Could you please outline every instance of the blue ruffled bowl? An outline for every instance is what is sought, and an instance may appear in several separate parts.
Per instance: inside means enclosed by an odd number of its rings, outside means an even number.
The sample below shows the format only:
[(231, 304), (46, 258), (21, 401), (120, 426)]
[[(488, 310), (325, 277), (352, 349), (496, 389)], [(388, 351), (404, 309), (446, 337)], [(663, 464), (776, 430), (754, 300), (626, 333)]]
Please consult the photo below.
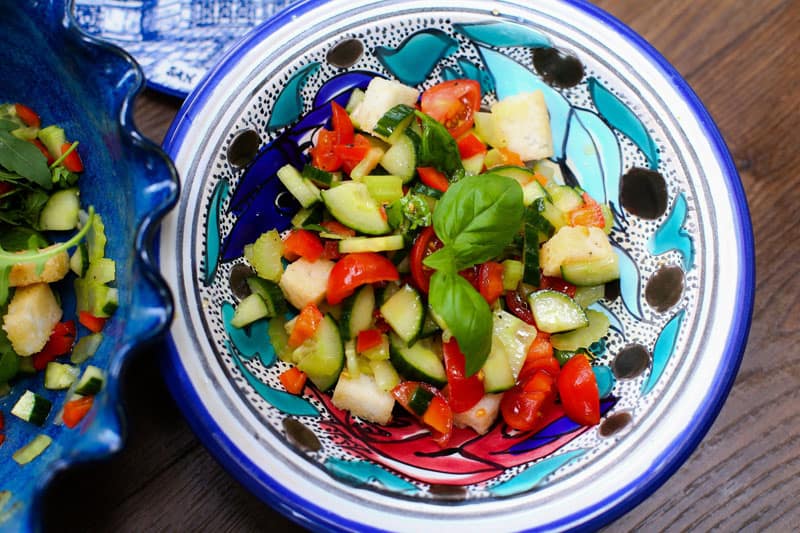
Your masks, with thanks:
[[(44, 124), (62, 125), (69, 137), (80, 141), (80, 152), (86, 169), (80, 180), (83, 205), (93, 205), (103, 218), (108, 234), (107, 255), (116, 261), (120, 307), (104, 331), (104, 339), (97, 353), (87, 363), (103, 368), (108, 379), (89, 416), (73, 430), (52, 422), (64, 404), (65, 392), (44, 390), (42, 374), (15, 381), (11, 393), (0, 400), (0, 410), (5, 416), (5, 441), (0, 447), (0, 530), (21, 531), (40, 529), (42, 491), (57, 471), (75, 463), (102, 458), (120, 449), (124, 432), (120, 402), (120, 377), (126, 360), (138, 346), (162, 333), (172, 317), (172, 299), (155, 266), (152, 245), (157, 224), (175, 202), (178, 190), (176, 172), (164, 152), (138, 134), (132, 122), (133, 98), (143, 85), (143, 75), (134, 61), (124, 52), (80, 33), (69, 12), (70, 0), (0, 0), (0, 27), (5, 45), (0, 48), (0, 62), (3, 66), (3, 81), (0, 85), (0, 102), (22, 102), (39, 112)], [(53, 402), (53, 409), (42, 429), (8, 415), (11, 408), (25, 388), (43, 395)], [(43, 454), (23, 467), (12, 460), (12, 454), (39, 433), (46, 433), (54, 440)]]

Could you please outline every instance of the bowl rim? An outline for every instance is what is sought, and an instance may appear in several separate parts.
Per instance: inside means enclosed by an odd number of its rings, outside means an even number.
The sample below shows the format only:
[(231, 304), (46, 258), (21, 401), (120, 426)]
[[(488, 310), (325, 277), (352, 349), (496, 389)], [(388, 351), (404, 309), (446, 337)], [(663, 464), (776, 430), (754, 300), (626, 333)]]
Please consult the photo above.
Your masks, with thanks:
[[(631, 510), (659, 488), (686, 461), (702, 440), (718, 415), (732, 387), (744, 354), (752, 318), (755, 283), (755, 255), (752, 225), (744, 189), (729, 150), (717, 126), (695, 92), (668, 60), (641, 36), (614, 16), (585, 0), (558, 0), (586, 13), (626, 40), (654, 65), (677, 91), (688, 105), (708, 141), (732, 193), (730, 200), (737, 234), (742, 237), (736, 244), (741, 266), (731, 324), (721, 358), (729, 363), (716, 376), (698, 409), (701, 415), (690, 430), (686, 431), (676, 442), (677, 446), (666, 449), (645, 473), (627, 486), (619, 488), (593, 507), (567, 516), (548, 527), (593, 530), (607, 524)], [(287, 517), (306, 527), (314, 529), (365, 529), (364, 524), (355, 522), (288, 491), (239, 450), (207, 411), (180, 361), (178, 350), (170, 334), (168, 356), (161, 360), (167, 385), (195, 434), (222, 466), (250, 491)], [(201, 81), (187, 98), (169, 129), (162, 146), (173, 157), (182, 144), (193, 117), (205, 104), (217, 83), (224, 78), (244, 53), (276, 30), (329, 0), (304, 0), (290, 6), (254, 29), (229, 50), (220, 61)]]
[(179, 197), (179, 183), (177, 171), (168, 155), (162, 148), (142, 135), (133, 121), (134, 100), (144, 87), (145, 82), (143, 72), (131, 55), (119, 47), (90, 35), (81, 29), (74, 18), (73, 7), (74, 0), (45, 0), (38, 9), (49, 14), (40, 24), (47, 25), (68, 40), (72, 40), (87, 49), (100, 50), (105, 54), (116, 57), (126, 68), (119, 80), (121, 90), (108, 111), (116, 118), (120, 137), (130, 139), (132, 151), (125, 157), (131, 160), (148, 156), (152, 157), (155, 167), (146, 175), (140, 165), (139, 182), (147, 179), (148, 191), (142, 193), (145, 204), (136, 213), (132, 243), (135, 266), (146, 283), (144, 306), (135, 308), (141, 311), (146, 307), (148, 328), (137, 327), (134, 320), (127, 321), (123, 331), (123, 342), (119, 349), (109, 358), (105, 391), (107, 400), (99, 406), (95, 418), (83, 436), (85, 440), (79, 449), (57, 457), (34, 483), (31, 500), (21, 511), (11, 516), (10, 522), (3, 524), (0, 529), (15, 524), (28, 531), (39, 531), (42, 526), (44, 493), (58, 473), (77, 465), (106, 458), (120, 451), (124, 445), (125, 431), (125, 418), (120, 391), (121, 381), (130, 360), (144, 344), (152, 342), (167, 331), (174, 312), (172, 293), (159, 269), (157, 254), (158, 227), (165, 216), (175, 205)]

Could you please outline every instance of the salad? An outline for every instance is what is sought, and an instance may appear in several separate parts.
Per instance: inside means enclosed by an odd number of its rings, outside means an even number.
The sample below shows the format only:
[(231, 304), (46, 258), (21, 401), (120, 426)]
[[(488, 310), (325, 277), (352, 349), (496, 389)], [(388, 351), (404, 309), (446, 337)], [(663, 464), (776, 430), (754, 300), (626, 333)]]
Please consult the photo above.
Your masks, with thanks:
[[(42, 127), (41, 119), (35, 111), (20, 103), (0, 105), (0, 397), (19, 394), (10, 411), (11, 419), (0, 410), (0, 446), (5, 439), (5, 427), (15, 418), (40, 427), (49, 420), (73, 428), (86, 415), (104, 382), (103, 370), (86, 363), (102, 341), (102, 330), (118, 304), (118, 290), (111, 286), (115, 278), (115, 262), (105, 256), (106, 237), (101, 217), (90, 206), (87, 211), (81, 209), (78, 181), (84, 167), (77, 150), (78, 142), (68, 142), (64, 129), (55, 125)], [(20, 465), (31, 461), (50, 444), (50, 436), (42, 433), (14, 453), (13, 457)], [(52, 416), (54, 396), (32, 392), (41, 378), (45, 391), (66, 391), (62, 410)], [(72, 315), (72, 309), (63, 306), (61, 296), (70, 282), (74, 285), (76, 321), (64, 317)]]
[(606, 335), (610, 323), (603, 313), (586, 308), (604, 296), (605, 284), (619, 278), (618, 260), (608, 238), (613, 222), (612, 212), (578, 188), (565, 184), (559, 166), (547, 160), (553, 153), (548, 111), (541, 91), (512, 96), (483, 109), (480, 84), (467, 78), (442, 82), (422, 92), (398, 82), (375, 77), (364, 91), (356, 89), (345, 108), (333, 101), (329, 127), (319, 130), (308, 152), (309, 162), (303, 169), (286, 165), (278, 171), (278, 177), (302, 207), (284, 236), (272, 229), (244, 248), (245, 259), (254, 270), (230, 323), (242, 328), (262, 318), (270, 318), (268, 333), (279, 358), (288, 365), (279, 377), (287, 391), (301, 395), (308, 381), (322, 391), (332, 390), (332, 404), (372, 423), (390, 424), (396, 405), (402, 406), (430, 430), (437, 443), (446, 447), (454, 426), (471, 428), (483, 435), (498, 420), (517, 431), (536, 431), (557, 403), (576, 424), (593, 425), (600, 421), (600, 401), (591, 346)]

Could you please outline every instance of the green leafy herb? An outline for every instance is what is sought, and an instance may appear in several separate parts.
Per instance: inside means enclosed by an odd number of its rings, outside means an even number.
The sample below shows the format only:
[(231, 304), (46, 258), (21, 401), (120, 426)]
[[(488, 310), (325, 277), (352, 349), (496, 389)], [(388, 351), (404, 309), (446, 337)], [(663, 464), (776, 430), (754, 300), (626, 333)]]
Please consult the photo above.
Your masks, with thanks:
[(20, 124), (12, 120), (5, 118), (0, 118), (0, 130), (5, 131), (11, 131), (16, 129), (20, 127)]
[(494, 174), (488, 173), (483, 175), (469, 176), (450, 186), (437, 205), (433, 218), (434, 229), (446, 248), (451, 247), (456, 269), (460, 270), (489, 260), (499, 255), (512, 240), (519, 229), (524, 211), (522, 190), (518, 182), (510, 178)]
[(519, 231), (524, 211), (522, 188), (517, 181), (503, 176), (490, 173), (467, 177), (451, 185), (439, 201), (433, 215), (434, 230), (445, 246), (425, 258), (424, 264), (436, 270), (431, 279), (429, 301), (432, 308), (445, 322), (465, 355), (467, 375), (472, 375), (483, 366), (491, 347), (492, 323), (491, 311), (486, 301), (458, 272), (469, 267), (489, 260), (500, 254), (513, 240)]
[(49, 242), (37, 231), (31, 228), (25, 227), (15, 227), (7, 228), (0, 225), (0, 248), (6, 251), (11, 252), (43, 248), (49, 245)]
[(65, 166), (51, 166), (52, 181), (55, 186), (59, 188), (69, 188), (75, 185), (79, 178), (78, 174), (70, 171)]
[(393, 229), (399, 229), (402, 233), (406, 234), (414, 232), (420, 228), (431, 225), (432, 217), (432, 213), (429, 205), (424, 196), (410, 192), (403, 197), (390, 204), (386, 209), (388, 222)]
[(465, 371), (467, 375), (472, 375), (481, 369), (491, 349), (492, 325), (492, 313), (487, 302), (472, 286), (468, 281), (454, 271), (437, 270), (430, 279), (429, 301), (434, 310), (444, 321), (450, 331), (457, 340), (461, 349), (465, 356)]
[(425, 167), (433, 167), (447, 175), (450, 180), (454, 181), (461, 178), (465, 173), (456, 141), (443, 125), (434, 119), (423, 113), (416, 112), (417, 117), (421, 119), (422, 131), (418, 153), (418, 166)]
[(31, 143), (17, 138), (5, 131), (0, 131), (0, 164), (7, 170), (15, 172), (44, 188), (49, 190), (52, 186), (51, 175), (46, 159), (36, 146)]

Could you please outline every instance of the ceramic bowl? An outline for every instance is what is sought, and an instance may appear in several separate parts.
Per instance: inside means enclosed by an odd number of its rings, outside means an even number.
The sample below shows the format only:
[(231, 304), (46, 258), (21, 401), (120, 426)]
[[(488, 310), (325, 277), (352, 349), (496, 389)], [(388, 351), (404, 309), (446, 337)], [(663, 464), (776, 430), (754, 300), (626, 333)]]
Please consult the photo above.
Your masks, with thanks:
[[(600, 527), (651, 494), (687, 458), (711, 425), (734, 381), (749, 327), (753, 289), (753, 245), (749, 217), (739, 178), (717, 129), (692, 91), (668, 63), (635, 33), (599, 9), (579, 1), (381, 1), (305, 1), (264, 24), (237, 45), (188, 98), (168, 134), (165, 146), (185, 180), (179, 207), (168, 219), (161, 241), (162, 267), (182, 311), (171, 329), (173, 349), (165, 368), (169, 385), (197, 434), (232, 474), (265, 501), (308, 528), (330, 530), (484, 531)], [(237, 297), (230, 282), (243, 262), (241, 248), (269, 228), (286, 229), (296, 208), (274, 173), (285, 163), (303, 164), (303, 148), (329, 118), (331, 100), (344, 104), (355, 87), (363, 88), (373, 76), (387, 76), (424, 89), (441, 80), (465, 77), (481, 82), (485, 103), (524, 91), (543, 90), (550, 114), (557, 161), (567, 179), (613, 207), (617, 219), (611, 238), (620, 258), (621, 278), (618, 289), (594, 307), (610, 317), (611, 333), (593, 349), (602, 397), (602, 420), (596, 427), (581, 427), (556, 414), (540, 432), (518, 434), (499, 423), (485, 436), (459, 431), (444, 450), (423, 437), (425, 430), (401, 415), (387, 428), (363, 422), (332, 407), (329, 397), (308, 386), (301, 397), (286, 394), (277, 377), (286, 365), (277, 360), (262, 321), (240, 331), (229, 324)]]
[[(81, 198), (85, 205), (93, 205), (103, 218), (108, 234), (107, 255), (116, 261), (116, 285), (119, 290), (120, 307), (104, 330), (104, 339), (96, 354), (87, 363), (103, 368), (108, 379), (88, 417), (73, 430), (54, 422), (66, 398), (65, 391), (44, 390), (42, 374), (13, 382), (11, 393), (0, 400), (0, 410), (5, 416), (5, 441), (0, 447), (0, 530), (19, 531), (39, 529), (42, 491), (55, 472), (74, 463), (101, 458), (119, 449), (122, 443), (120, 376), (126, 361), (136, 347), (164, 331), (172, 315), (172, 299), (153, 263), (152, 248), (156, 225), (177, 198), (177, 180), (172, 164), (161, 150), (141, 137), (132, 124), (132, 99), (144, 83), (140, 70), (126, 53), (85, 36), (75, 27), (64, 0), (31, 1), (1, 0), (0, 5), (0, 26), (6, 44), (0, 48), (0, 59), (4, 72), (0, 93), (0, 102), (22, 102), (35, 109), (46, 124), (60, 124), (71, 138), (80, 140), (79, 150), (86, 169), (80, 180)], [(9, 411), (25, 388), (43, 395), (54, 403), (43, 429), (9, 415)], [(44, 453), (30, 463), (21, 467), (10, 458), (14, 452), (42, 431), (54, 440)], [(65, 318), (74, 318), (73, 306), (65, 303)], [(66, 291), (62, 301), (70, 302)]]

